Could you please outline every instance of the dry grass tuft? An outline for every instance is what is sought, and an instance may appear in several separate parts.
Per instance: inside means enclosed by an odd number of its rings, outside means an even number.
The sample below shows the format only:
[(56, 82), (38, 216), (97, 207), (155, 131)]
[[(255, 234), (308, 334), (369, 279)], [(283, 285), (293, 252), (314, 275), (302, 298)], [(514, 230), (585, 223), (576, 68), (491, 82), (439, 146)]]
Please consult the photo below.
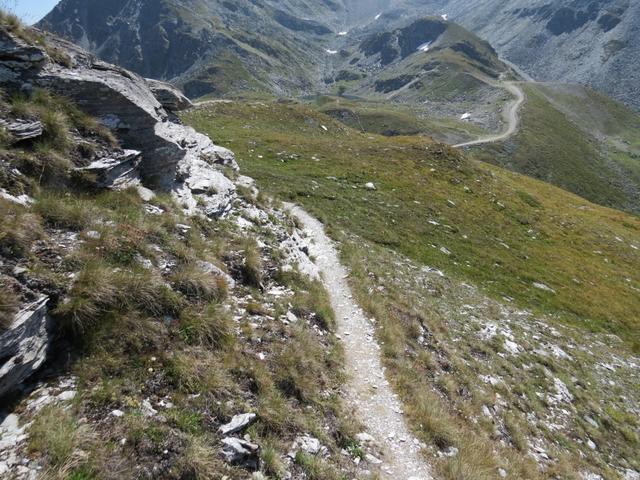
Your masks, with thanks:
[(47, 463), (55, 469), (72, 470), (82, 464), (86, 456), (83, 452), (90, 448), (95, 438), (86, 425), (80, 425), (74, 417), (70, 410), (57, 406), (46, 406), (40, 411), (29, 429), (28, 449), (32, 452), (36, 452), (47, 458)]
[(7, 201), (0, 199), (0, 254), (10, 258), (23, 257), (28, 254), (32, 244), (42, 234), (41, 219), (37, 216), (30, 213), (24, 208)]
[(0, 333), (9, 328), (13, 322), (19, 306), (19, 299), (1, 279), (0, 282)]
[(263, 272), (263, 265), (259, 249), (255, 241), (250, 241), (246, 243), (244, 251), (244, 262), (242, 266), (242, 271), (244, 280), (247, 285), (258, 288), (262, 288)]
[(178, 291), (185, 295), (188, 299), (199, 302), (210, 302), (214, 301), (219, 302), (225, 299), (228, 293), (228, 286), (227, 282), (223, 277), (204, 272), (196, 266), (192, 265), (186, 265), (174, 272), (171, 278), (174, 288)]

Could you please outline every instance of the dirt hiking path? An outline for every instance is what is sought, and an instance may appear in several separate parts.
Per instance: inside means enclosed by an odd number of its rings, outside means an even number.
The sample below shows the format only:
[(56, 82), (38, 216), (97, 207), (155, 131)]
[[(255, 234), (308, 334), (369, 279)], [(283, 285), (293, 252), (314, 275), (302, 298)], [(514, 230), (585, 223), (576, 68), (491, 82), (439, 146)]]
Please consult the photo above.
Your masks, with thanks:
[[(476, 140), (462, 143), (452, 146), (455, 148), (462, 148), (476, 145), (500, 142), (509, 138), (518, 131), (520, 119), (519, 112), (526, 99), (524, 92), (520, 86), (514, 82), (501, 82), (497, 83), (484, 80), (487, 83), (494, 86), (503, 88), (513, 95), (514, 99), (506, 106), (503, 112), (503, 117), (506, 123), (506, 129), (500, 134), (483, 137)], [(476, 77), (482, 79), (481, 77)]]
[(400, 401), (392, 391), (385, 377), (380, 356), (380, 348), (375, 339), (373, 326), (362, 310), (355, 302), (347, 281), (347, 271), (340, 262), (337, 251), (333, 243), (326, 235), (322, 224), (299, 207), (291, 205), (286, 205), (290, 212), (299, 219), (311, 241), (309, 251), (320, 271), (336, 316), (337, 332), (344, 344), (346, 361), (345, 369), (349, 376), (347, 387), (347, 402), (379, 446), (385, 450), (381, 472), (384, 478), (396, 480), (431, 480), (430, 468), (420, 454), (420, 444), (410, 432), (407, 426)]

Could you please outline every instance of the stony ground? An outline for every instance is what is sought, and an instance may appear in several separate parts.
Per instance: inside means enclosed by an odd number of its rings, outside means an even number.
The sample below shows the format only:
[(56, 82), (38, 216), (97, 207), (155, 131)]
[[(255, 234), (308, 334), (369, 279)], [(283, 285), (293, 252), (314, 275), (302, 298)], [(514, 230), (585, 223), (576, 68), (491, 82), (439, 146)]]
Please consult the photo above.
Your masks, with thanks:
[(340, 262), (336, 248), (324, 231), (322, 224), (298, 207), (290, 206), (292, 213), (304, 224), (304, 230), (311, 242), (309, 250), (321, 273), (337, 318), (337, 332), (343, 342), (345, 350), (345, 367), (350, 376), (347, 386), (348, 402), (366, 427), (371, 439), (384, 447), (385, 454), (381, 468), (385, 478), (393, 479), (428, 480), (432, 478), (430, 470), (421, 454), (421, 450), (425, 445), (412, 435), (406, 423), (401, 403), (386, 379), (380, 356), (380, 348), (375, 338), (375, 319), (366, 316), (362, 309), (355, 302), (347, 281), (348, 272)]

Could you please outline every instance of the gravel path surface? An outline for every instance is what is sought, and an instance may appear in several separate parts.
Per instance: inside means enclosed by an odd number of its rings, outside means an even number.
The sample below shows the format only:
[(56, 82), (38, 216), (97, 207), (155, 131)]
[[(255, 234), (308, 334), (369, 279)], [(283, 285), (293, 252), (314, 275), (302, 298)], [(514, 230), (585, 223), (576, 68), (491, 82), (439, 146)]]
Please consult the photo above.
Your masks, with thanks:
[(459, 144), (452, 146), (455, 148), (462, 148), (481, 144), (494, 143), (508, 139), (517, 132), (519, 125), (519, 112), (526, 99), (525, 95), (521, 87), (516, 82), (501, 82), (499, 83), (491, 83), (495, 86), (500, 86), (504, 88), (514, 96), (514, 100), (510, 102), (503, 112), (504, 119), (507, 125), (505, 130), (501, 134), (482, 137), (476, 140)]
[(319, 269), (336, 315), (337, 331), (344, 345), (346, 357), (346, 370), (350, 375), (347, 387), (349, 403), (367, 429), (367, 433), (372, 436), (385, 452), (381, 469), (384, 478), (396, 480), (431, 480), (430, 468), (420, 454), (420, 442), (409, 432), (399, 399), (392, 391), (385, 377), (380, 356), (380, 348), (375, 339), (373, 323), (355, 302), (347, 281), (348, 273), (340, 262), (337, 251), (333, 243), (326, 235), (322, 224), (297, 206), (287, 205), (292, 214), (300, 220), (304, 226), (304, 230), (311, 240), (309, 250)]

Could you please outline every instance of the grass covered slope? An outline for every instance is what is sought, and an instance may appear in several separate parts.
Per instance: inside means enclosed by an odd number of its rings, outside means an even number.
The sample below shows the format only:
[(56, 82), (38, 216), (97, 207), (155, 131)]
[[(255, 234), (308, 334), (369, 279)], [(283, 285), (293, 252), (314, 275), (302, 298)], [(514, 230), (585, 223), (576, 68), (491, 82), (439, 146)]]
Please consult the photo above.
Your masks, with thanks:
[(340, 97), (322, 96), (317, 99), (313, 106), (319, 111), (333, 118), (358, 131), (390, 136), (425, 135), (447, 143), (474, 139), (486, 132), (477, 125), (452, 118), (435, 118), (419, 106), (401, 104), (385, 102), (368, 101), (361, 99), (352, 99)]
[(185, 120), (237, 151), (239, 162), (269, 193), (300, 204), (323, 221), (339, 244), (358, 303), (375, 319), (388, 378), (404, 402), (404, 410), (417, 435), (428, 445), (426, 452), (439, 478), (450, 480), (486, 480), (504, 477), (535, 480), (562, 479), (580, 480), (593, 473), (607, 480), (621, 480), (626, 469), (640, 469), (636, 454), (639, 444), (637, 368), (639, 302), (640, 221), (634, 216), (600, 207), (548, 184), (469, 159), (445, 146), (417, 137), (385, 137), (356, 131), (302, 105), (275, 103), (230, 103), (211, 105), (185, 115)]
[[(0, 91), (0, 111), (6, 119), (19, 118), (42, 122), (42, 134), (20, 141), (0, 126), (0, 334), (13, 325), (16, 311), (46, 294), (55, 335), (48, 369), (16, 394), (3, 398), (0, 406), (20, 418), (20, 437), (2, 446), (3, 471), (11, 479), (16, 472), (48, 478), (73, 480), (139, 478), (246, 479), (255, 469), (272, 478), (292, 476), (336, 480), (357, 475), (354, 459), (367, 449), (357, 443), (358, 426), (344, 408), (340, 394), (343, 383), (341, 346), (333, 332), (333, 313), (321, 283), (299, 273), (289, 261), (281, 243), (296, 226), (246, 181), (226, 220), (187, 216), (168, 193), (143, 200), (135, 187), (122, 191), (101, 191), (93, 174), (78, 174), (76, 167), (117, 150), (117, 139), (67, 100), (36, 89), (31, 95), (9, 96)], [(218, 428), (242, 412), (256, 414), (255, 421), (235, 436), (248, 438), (255, 447), (240, 459), (226, 460), (222, 452), (225, 438)], [(327, 457), (311, 456), (292, 444), (302, 434), (317, 438), (327, 451)]]
[(506, 143), (476, 147), (473, 151), (481, 159), (557, 185), (599, 204), (634, 212), (640, 212), (640, 147), (637, 140), (640, 132), (640, 117), (623, 106), (591, 90), (575, 85), (526, 84), (527, 100), (522, 110), (520, 131)]
[[(640, 345), (636, 314), (640, 309), (639, 283), (640, 247), (640, 222), (636, 217), (597, 206), (564, 191), (535, 180), (472, 161), (445, 146), (424, 139), (405, 137), (389, 138), (357, 132), (300, 105), (230, 103), (212, 105), (184, 116), (186, 121), (236, 151), (244, 169), (270, 193), (300, 203), (336, 230), (346, 230), (374, 243), (388, 246), (421, 263), (444, 269), (478, 285), (495, 296), (514, 299), (518, 304), (550, 313), (588, 329), (616, 333), (637, 351)], [(372, 181), (377, 190), (365, 188)]]

